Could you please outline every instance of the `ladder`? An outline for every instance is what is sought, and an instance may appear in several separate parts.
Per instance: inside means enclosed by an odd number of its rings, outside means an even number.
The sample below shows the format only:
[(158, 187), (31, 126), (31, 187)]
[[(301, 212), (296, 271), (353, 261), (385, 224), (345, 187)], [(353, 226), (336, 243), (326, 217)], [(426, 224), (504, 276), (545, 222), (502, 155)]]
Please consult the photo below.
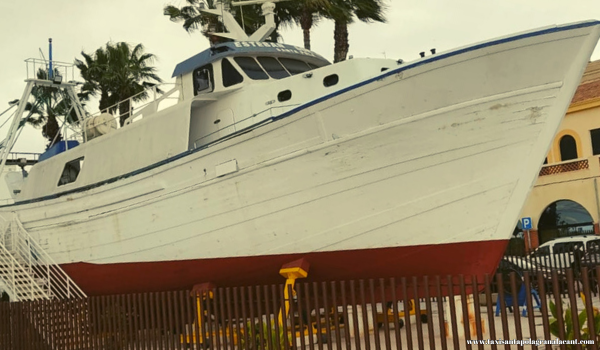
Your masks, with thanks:
[(24, 228), (17, 215), (13, 213), (11, 218), (7, 219), (7, 214), (0, 215), (0, 281), (12, 301), (29, 301), (45, 299), (47, 300), (56, 298), (61, 299), (86, 298), (85, 294), (58, 265), (50, 257)]

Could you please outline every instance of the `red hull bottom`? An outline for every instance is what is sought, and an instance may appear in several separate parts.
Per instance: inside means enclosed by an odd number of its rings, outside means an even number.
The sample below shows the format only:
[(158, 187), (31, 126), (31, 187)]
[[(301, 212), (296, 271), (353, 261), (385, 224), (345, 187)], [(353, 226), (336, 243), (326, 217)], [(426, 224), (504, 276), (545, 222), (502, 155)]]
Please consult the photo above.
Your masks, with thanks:
[(76, 263), (60, 265), (89, 296), (130, 293), (190, 289), (195, 283), (213, 282), (217, 287), (273, 284), (283, 283), (284, 279), (279, 274), (279, 270), (282, 265), (304, 257), (311, 264), (307, 281), (321, 281), (420, 276), (475, 275), (480, 276), (493, 273), (507, 246), (508, 240), (496, 240), (459, 243), (327, 252), (317, 252), (301, 254), (289, 254), (233, 258), (204, 259), (175, 261), (104, 264)]

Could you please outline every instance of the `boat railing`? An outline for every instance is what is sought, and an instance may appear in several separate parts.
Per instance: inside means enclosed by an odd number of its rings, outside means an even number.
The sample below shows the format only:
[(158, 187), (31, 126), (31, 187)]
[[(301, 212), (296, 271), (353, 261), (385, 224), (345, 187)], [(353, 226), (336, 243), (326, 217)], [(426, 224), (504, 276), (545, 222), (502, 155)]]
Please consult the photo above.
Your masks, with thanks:
[(25, 159), (29, 161), (38, 161), (41, 154), (40, 153), (20, 152), (10, 152), (8, 156), (8, 159), (13, 160)]
[[(165, 83), (160, 85), (156, 85), (146, 91), (152, 93), (152, 100), (136, 106), (134, 106), (135, 99), (145, 93), (143, 92), (133, 96), (126, 100), (122, 101), (117, 104), (117, 110), (124, 103), (128, 103), (132, 107), (129, 116), (126, 120), (124, 125), (128, 125), (141, 119), (146, 115), (152, 114), (164, 109), (174, 104), (174, 103), (169, 104), (169, 102), (178, 101), (181, 85), (174, 83)], [(167, 91), (162, 91), (160, 87), (172, 87)], [(117, 118), (127, 115), (127, 111), (118, 115)]]
[(7, 165), (17, 165), (22, 167), (36, 164), (39, 161), (40, 153), (16, 152), (10, 152), (7, 157), (6, 162)]
[(50, 61), (44, 59), (30, 58), (25, 60), (27, 72), (27, 79), (39, 79), (38, 74), (40, 70), (45, 71), (47, 75), (44, 79), (55, 81), (56, 83), (60, 83), (64, 81), (75, 81), (75, 65), (72, 63), (57, 61), (54, 60)]
[[(229, 137), (235, 133), (264, 123), (265, 120), (276, 116), (299, 105), (300, 104), (292, 104), (294, 105), (277, 106), (271, 107), (262, 111), (249, 116), (201, 137), (195, 140), (193, 144), (194, 149), (211, 144), (217, 143)], [(219, 136), (215, 140), (215, 136)]]
[[(85, 132), (85, 123), (89, 120), (106, 113), (110, 114), (113, 118), (94, 125), (97, 126), (106, 125), (116, 123), (116, 127), (120, 128), (141, 120), (146, 116), (150, 115), (176, 104), (179, 99), (181, 89), (181, 85), (174, 83), (165, 83), (153, 86), (141, 92), (110, 106), (89, 115), (85, 117), (84, 126), (78, 129), (73, 125), (65, 125), (66, 129), (71, 130), (71, 135), (70, 139), (75, 139), (79, 141), (86, 139), (84, 136)], [(151, 98), (142, 99), (144, 96), (147, 96)], [(122, 105), (127, 109), (123, 111)], [(120, 121), (125, 117), (122, 124)], [(165, 88), (170, 88), (164, 92)]]

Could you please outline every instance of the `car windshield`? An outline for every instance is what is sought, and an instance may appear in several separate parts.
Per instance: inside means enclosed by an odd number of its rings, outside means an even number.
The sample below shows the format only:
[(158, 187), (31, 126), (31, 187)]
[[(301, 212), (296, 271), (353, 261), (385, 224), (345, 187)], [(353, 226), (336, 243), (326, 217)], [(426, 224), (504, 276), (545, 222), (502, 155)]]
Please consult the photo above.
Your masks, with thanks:
[(548, 246), (544, 246), (538, 248), (533, 252), (529, 255), (532, 257), (537, 257), (546, 256), (550, 254), (550, 250)]
[(554, 254), (567, 253), (573, 252), (576, 250), (584, 251), (583, 250), (584, 245), (583, 242), (567, 242), (563, 243), (556, 243), (552, 249)]

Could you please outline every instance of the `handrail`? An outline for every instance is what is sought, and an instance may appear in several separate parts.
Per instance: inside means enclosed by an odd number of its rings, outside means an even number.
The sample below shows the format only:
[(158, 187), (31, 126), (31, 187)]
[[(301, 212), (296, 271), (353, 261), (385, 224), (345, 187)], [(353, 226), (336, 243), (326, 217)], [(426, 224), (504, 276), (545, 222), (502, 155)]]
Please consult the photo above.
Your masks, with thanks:
[[(136, 117), (145, 113), (148, 107), (152, 107), (150, 111), (154, 112), (158, 111), (158, 105), (163, 101), (170, 97), (174, 93), (180, 91), (178, 86), (176, 86), (167, 92), (163, 92), (161, 97), (156, 98), (157, 90), (157, 86), (153, 86), (152, 88), (154, 95), (154, 100), (144, 105), (137, 107), (138, 111), (134, 113), (133, 110), (130, 114), (130, 118), (126, 119), (124, 125), (127, 125), (133, 122)], [(119, 118), (127, 113), (125, 113), (118, 116)], [(130, 105), (134, 101), (129, 101)]]
[[(159, 111), (159, 107), (162, 102), (172, 99), (179, 99), (179, 97), (172, 97), (173, 94), (177, 92), (181, 92), (181, 84), (173, 83), (164, 83), (162, 84), (158, 84), (128, 98), (120, 101), (103, 109), (89, 115), (85, 119), (90, 119), (112, 110), (118, 111), (114, 114), (110, 113), (113, 118), (97, 125), (104, 125), (117, 121), (117, 128), (121, 128), (120, 122), (120, 118), (125, 115), (129, 114), (129, 117), (125, 121), (124, 126), (133, 123), (137, 117), (149, 112), (152, 113)], [(68, 128), (74, 132), (71, 135), (70, 139), (78, 139), (83, 140), (85, 125), (86, 127), (86, 121), (84, 121), (81, 126), (81, 130), (75, 130), (69, 125), (65, 125), (65, 128)], [(153, 96), (150, 101), (145, 101), (139, 105), (134, 101), (138, 96), (151, 92)], [(120, 106), (125, 103), (129, 103), (130, 109), (128, 112), (120, 113)], [(159, 87), (174, 86), (169, 91), (163, 92), (158, 91)]]
[[(48, 71), (49, 67), (48, 61), (43, 59), (35, 58), (30, 58), (25, 60), (26, 66), (27, 76), (28, 80), (30, 77), (36, 80), (37, 76), (38, 69), (42, 68)], [(72, 82), (75, 78), (75, 65), (72, 63), (52, 60), (52, 64), (53, 70), (58, 72), (60, 74), (66, 79), (70, 78)]]
[[(273, 109), (280, 108), (290, 108), (298, 106), (300, 104), (292, 104), (294, 105), (277, 106), (271, 107), (245, 118), (216, 131), (210, 133), (199, 138), (195, 140), (193, 144), (195, 149), (202, 145), (199, 141), (206, 139), (227, 129), (232, 127), (235, 129), (231, 133), (222, 137), (228, 137), (232, 134), (236, 132), (235, 127), (264, 113), (271, 112), (269, 116), (264, 119), (266, 119), (269, 117), (273, 117)], [(219, 140), (219, 139), (212, 141), (215, 142)]]
[[(24, 158), (34, 160), (38, 160), (41, 153), (23, 152), (10, 152), (8, 158), (8, 159), (15, 160), (20, 158)], [(32, 157), (30, 158), (27, 157)]]
[[(69, 298), (73, 297), (78, 298), (87, 298), (85, 294), (74, 282), (58, 265), (26, 230), (18, 218), (15, 213), (12, 221), (17, 224), (19, 230), (23, 235), (28, 243), (30, 254), (27, 254), (30, 258), (33, 257), (42, 264), (33, 264), (31, 265), (34, 269), (43, 266), (47, 268), (48, 276), (48, 282), (51, 282), (50, 273), (59, 279), (63, 279), (64, 287), (60, 283), (58, 286), (66, 289), (66, 293), (65, 297)], [(42, 257), (41, 262), (39, 257)]]
[[(0, 278), (3, 279), (4, 285), (9, 289), (8, 293), (12, 300), (18, 301), (25, 300), (32, 300), (39, 299), (41, 295), (44, 298), (49, 299), (49, 295), (35, 282), (30, 274), (26, 273), (26, 269), (19, 262), (10, 252), (11, 251), (0, 241), (0, 264), (5, 270), (0, 274)], [(20, 281), (18, 283), (16, 276), (19, 276)], [(29, 283), (21, 283), (25, 281)], [(6, 271), (8, 268), (11, 271)], [(40, 295), (36, 295), (37, 292)]]
[(10, 291), (11, 299), (17, 301), (23, 300), (48, 299), (55, 297), (61, 299), (86, 298), (85, 294), (39, 245), (22, 225), (17, 216), (13, 213), (13, 218), (9, 221), (2, 217), (0, 218), (5, 224), (0, 236), (0, 266), (4, 266), (4, 270), (0, 272), (0, 279), (4, 280), (4, 284)]

